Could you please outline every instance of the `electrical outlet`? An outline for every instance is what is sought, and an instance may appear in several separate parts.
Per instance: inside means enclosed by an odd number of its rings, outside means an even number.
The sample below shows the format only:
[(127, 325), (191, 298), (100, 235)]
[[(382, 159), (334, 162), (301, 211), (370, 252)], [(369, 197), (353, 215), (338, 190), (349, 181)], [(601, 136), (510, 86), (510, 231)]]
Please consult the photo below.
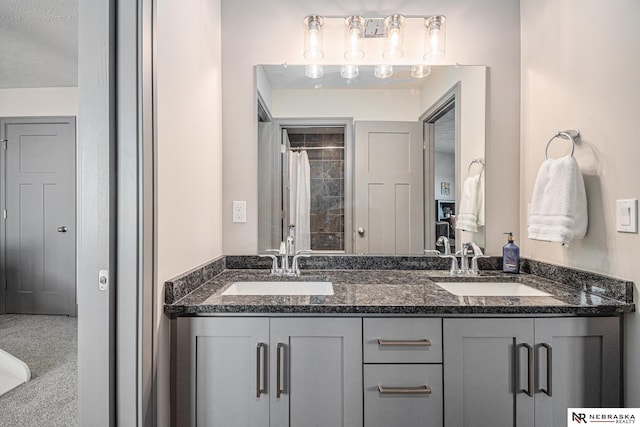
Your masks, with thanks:
[(233, 201), (232, 220), (235, 223), (246, 223), (246, 201)]
[(625, 199), (616, 201), (616, 221), (617, 231), (620, 232), (637, 233), (637, 223), (638, 203), (637, 199)]

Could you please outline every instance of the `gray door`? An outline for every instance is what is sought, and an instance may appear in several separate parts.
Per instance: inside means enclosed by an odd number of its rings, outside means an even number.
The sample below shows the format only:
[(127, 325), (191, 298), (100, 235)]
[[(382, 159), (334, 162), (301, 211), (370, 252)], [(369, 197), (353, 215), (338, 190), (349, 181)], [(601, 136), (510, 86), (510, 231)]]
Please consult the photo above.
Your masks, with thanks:
[(528, 363), (530, 354), (527, 345), (533, 350), (534, 323), (532, 319), (443, 319), (443, 359), (445, 427), (474, 427), (481, 426), (504, 427), (534, 427), (534, 399), (527, 391), (533, 392), (534, 385), (528, 374), (533, 372), (533, 367)]
[(7, 119), (2, 121), (3, 138), (6, 142), (5, 159), (6, 192), (5, 197), (6, 218), (4, 246), (5, 250), (6, 298), (6, 311), (10, 313), (53, 314), (73, 315), (75, 311), (76, 208), (75, 201), (75, 118)]
[[(567, 408), (604, 408), (621, 406), (620, 340), (620, 319), (616, 317), (603, 318), (541, 319), (535, 319), (536, 348), (538, 369), (535, 405), (535, 415), (536, 427), (552, 427), (566, 426), (567, 418)], [(551, 370), (547, 363), (551, 361)]]
[(172, 425), (182, 426), (241, 427), (269, 427), (268, 362), (269, 318), (178, 318), (176, 374), (176, 418)]
[(424, 249), (423, 168), (423, 142), (420, 123), (416, 122), (355, 122), (355, 200), (354, 213), (356, 234), (355, 239), (355, 252), (365, 254), (422, 254)]
[(326, 427), (330, 426), (363, 427), (362, 352), (362, 319), (312, 318), (271, 318), (270, 323), (271, 340), (270, 410), (271, 426), (286, 427)]

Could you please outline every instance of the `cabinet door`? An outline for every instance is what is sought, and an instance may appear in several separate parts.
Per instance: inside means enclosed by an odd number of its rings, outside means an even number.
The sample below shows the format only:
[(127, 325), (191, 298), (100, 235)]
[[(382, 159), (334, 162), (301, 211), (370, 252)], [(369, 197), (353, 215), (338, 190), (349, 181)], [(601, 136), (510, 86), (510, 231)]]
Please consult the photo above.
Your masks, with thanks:
[(271, 362), (271, 425), (281, 427), (289, 426), (296, 427), (355, 427), (362, 426), (362, 319), (312, 318), (272, 318), (270, 348)]
[(267, 391), (268, 366), (269, 318), (179, 318), (177, 337), (178, 338), (176, 376), (176, 422), (177, 426), (262, 427), (269, 427), (269, 395)]
[(566, 426), (567, 408), (590, 407), (594, 408), (621, 407), (620, 334), (620, 319), (616, 317), (606, 318), (535, 319), (536, 355), (538, 367), (535, 410), (536, 427)]
[(445, 426), (454, 427), (462, 427), (493, 426), (491, 427), (533, 426), (534, 414), (534, 400), (527, 392), (533, 393), (533, 346), (533, 319), (445, 319), (443, 325), (443, 357)]

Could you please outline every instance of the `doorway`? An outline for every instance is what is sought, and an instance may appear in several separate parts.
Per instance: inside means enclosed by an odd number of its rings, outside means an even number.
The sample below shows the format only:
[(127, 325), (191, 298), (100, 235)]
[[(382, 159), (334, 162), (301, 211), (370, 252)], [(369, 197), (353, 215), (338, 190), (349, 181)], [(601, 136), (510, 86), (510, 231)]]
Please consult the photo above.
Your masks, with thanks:
[(3, 144), (0, 175), (4, 183), (0, 199), (4, 223), (1, 232), (0, 244), (3, 280), (6, 285), (0, 292), (1, 297), (0, 312), (24, 314), (50, 314), (76, 316), (76, 121), (74, 117), (46, 117), (41, 118), (14, 118), (0, 119), (0, 138)]

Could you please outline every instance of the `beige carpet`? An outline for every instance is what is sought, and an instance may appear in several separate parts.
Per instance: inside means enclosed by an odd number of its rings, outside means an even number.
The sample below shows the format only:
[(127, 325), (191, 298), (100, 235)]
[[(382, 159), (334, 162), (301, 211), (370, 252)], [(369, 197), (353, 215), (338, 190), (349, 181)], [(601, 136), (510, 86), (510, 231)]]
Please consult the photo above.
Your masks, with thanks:
[(31, 371), (31, 381), (12, 390), (0, 397), (0, 425), (6, 427), (77, 426), (77, 318), (62, 316), (12, 315), (0, 315), (0, 347), (26, 363)]

